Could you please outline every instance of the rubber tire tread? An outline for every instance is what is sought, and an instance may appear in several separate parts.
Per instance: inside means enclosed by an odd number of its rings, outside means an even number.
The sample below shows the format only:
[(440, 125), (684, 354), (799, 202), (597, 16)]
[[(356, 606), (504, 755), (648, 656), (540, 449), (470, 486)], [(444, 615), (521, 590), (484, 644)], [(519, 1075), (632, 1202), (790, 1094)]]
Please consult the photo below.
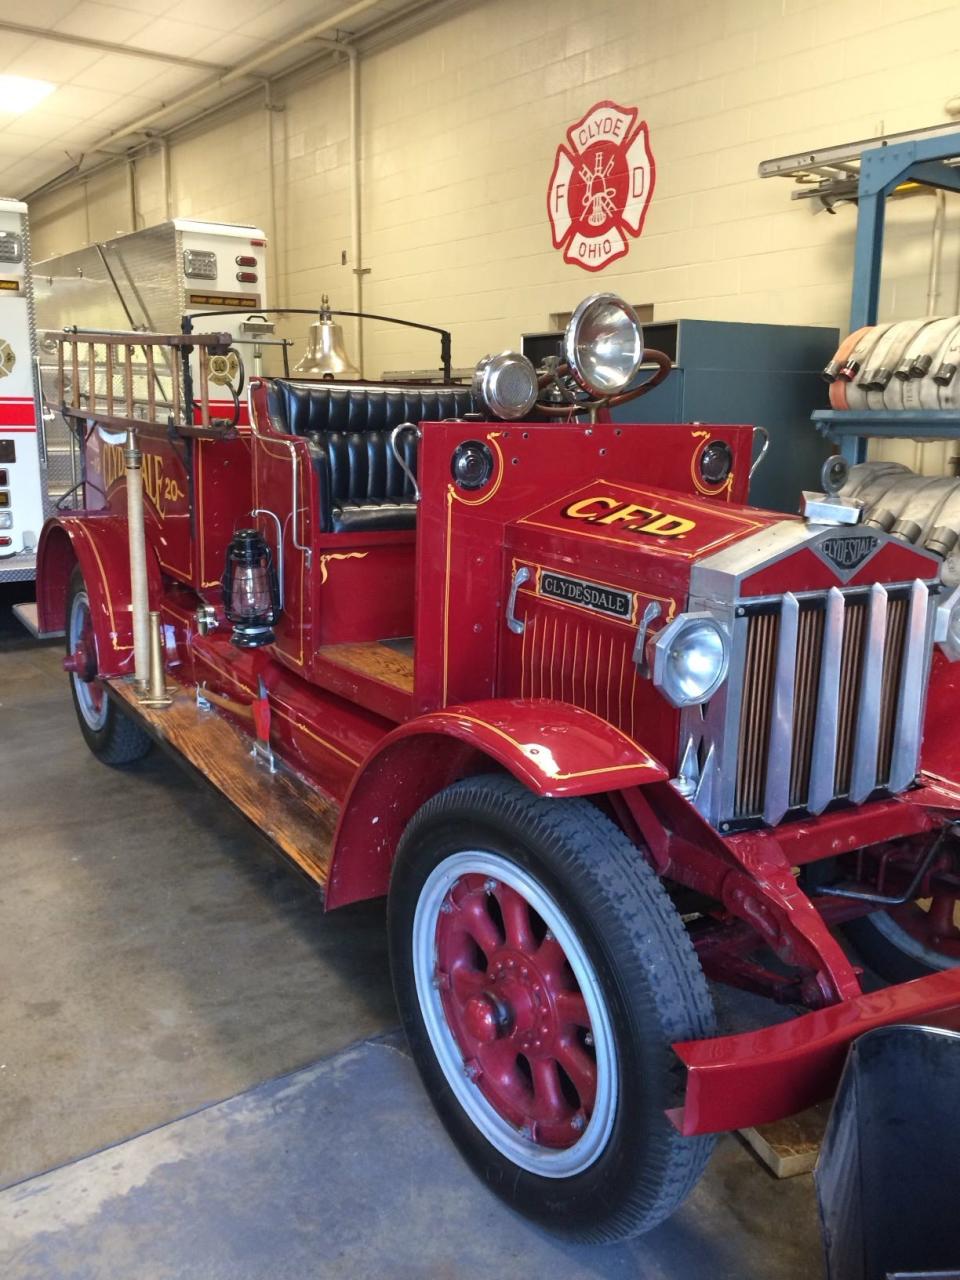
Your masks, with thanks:
[[(411, 1049), (442, 1119), (474, 1168), (510, 1204), (570, 1238), (609, 1243), (652, 1230), (678, 1208), (698, 1181), (716, 1142), (713, 1136), (682, 1138), (663, 1112), (682, 1101), (685, 1070), (670, 1046), (672, 1042), (713, 1036), (717, 1031), (712, 999), (693, 945), (667, 892), (639, 850), (592, 802), (581, 798), (546, 799), (535, 796), (513, 778), (485, 775), (459, 781), (430, 799), (413, 818), (400, 841), (394, 867), (388, 911), (395, 990)], [(658, 1044), (655, 1052), (658, 1087), (647, 1091), (647, 1121), (656, 1128), (656, 1141), (637, 1142), (637, 1134), (623, 1134), (617, 1122), (608, 1149), (621, 1140), (645, 1150), (645, 1157), (617, 1193), (607, 1186), (602, 1202), (580, 1206), (559, 1203), (540, 1213), (529, 1195), (520, 1194), (525, 1182), (558, 1183), (518, 1169), (487, 1143), (464, 1114), (444, 1081), (420, 1018), (412, 972), (405, 974), (402, 952), (409, 949), (412, 906), (407, 920), (398, 918), (398, 890), (417, 845), (437, 822), (454, 815), (471, 821), (482, 815), (541, 845), (554, 874), (544, 878), (544, 862), (536, 858), (533, 865), (572, 923), (587, 925), (582, 937), (592, 955), (598, 947), (606, 961), (600, 974), (611, 1010), (616, 1038), (624, 1031), (606, 984), (614, 976), (637, 1034)], [(511, 1180), (491, 1177), (490, 1156), (514, 1172)], [(402, 988), (409, 977), (414, 1018)], [(621, 1067), (621, 1102), (630, 1083)], [(451, 1109), (461, 1118), (462, 1127), (451, 1121)], [(441, 1076), (440, 1090), (430, 1074)], [(464, 1142), (464, 1130), (475, 1138)]]
[[(71, 695), (82, 735), (92, 753), (103, 763), (112, 767), (121, 767), (135, 763), (145, 757), (153, 748), (153, 739), (128, 716), (119, 710), (115, 701), (108, 697), (108, 712), (106, 722), (100, 730), (94, 730), (85, 722), (76, 698), (73, 678), (68, 676)], [(66, 611), (65, 630), (69, 647), (70, 619), (74, 597), (87, 588), (80, 567), (75, 566), (69, 582)]]

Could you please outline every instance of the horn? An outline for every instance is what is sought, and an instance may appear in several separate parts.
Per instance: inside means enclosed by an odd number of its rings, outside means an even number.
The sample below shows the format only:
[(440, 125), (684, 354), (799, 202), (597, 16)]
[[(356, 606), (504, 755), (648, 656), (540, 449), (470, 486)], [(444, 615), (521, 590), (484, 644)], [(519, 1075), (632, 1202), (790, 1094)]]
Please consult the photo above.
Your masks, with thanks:
[(294, 369), (293, 373), (327, 380), (346, 379), (359, 379), (360, 372), (350, 359), (345, 349), (341, 325), (333, 322), (329, 307), (328, 295), (323, 294), (319, 319), (310, 326), (305, 353)]

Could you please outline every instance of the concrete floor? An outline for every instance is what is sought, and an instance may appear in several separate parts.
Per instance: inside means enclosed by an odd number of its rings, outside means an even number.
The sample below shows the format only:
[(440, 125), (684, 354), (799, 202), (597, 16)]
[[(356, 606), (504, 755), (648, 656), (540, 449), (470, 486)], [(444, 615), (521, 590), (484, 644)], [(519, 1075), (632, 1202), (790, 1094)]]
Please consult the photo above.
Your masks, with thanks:
[[(130, 772), (109, 771), (89, 755), (77, 731), (56, 645), (39, 645), (21, 632), (9, 612), (10, 594), (0, 589), (0, 771), (6, 872), (0, 891), (0, 1188), (34, 1179), (0, 1197), (0, 1270), (5, 1280), (137, 1274), (141, 1279), (220, 1276), (209, 1256), (182, 1252), (189, 1223), (157, 1233), (158, 1246), (133, 1268), (109, 1214), (110, 1194), (96, 1192), (108, 1215), (93, 1238), (63, 1234), (63, 1204), (90, 1187), (111, 1168), (152, 1166), (155, 1135), (119, 1143), (321, 1059), (330, 1059), (302, 1077), (335, 1083), (341, 1137), (318, 1131), (312, 1169), (300, 1158), (288, 1170), (297, 1185), (284, 1185), (286, 1153), (311, 1110), (277, 1132), (257, 1174), (257, 1199), (280, 1239), (294, 1234), (289, 1270), (229, 1271), (234, 1276), (443, 1276), (445, 1280), (473, 1280), (494, 1266), (511, 1274), (531, 1249), (540, 1260), (535, 1274), (784, 1280), (820, 1274), (813, 1184), (807, 1176), (776, 1184), (732, 1138), (724, 1141), (693, 1200), (676, 1219), (640, 1242), (603, 1251), (559, 1244), (508, 1213), (468, 1174), (440, 1130), (403, 1056), (368, 1124), (369, 1082), (341, 1069), (356, 1058), (336, 1052), (395, 1027), (380, 904), (322, 916), (309, 887), (279, 864), (253, 831), (212, 795), (199, 789), (158, 752)], [(183, 1181), (167, 1185), (168, 1204), (189, 1204), (195, 1229), (210, 1228), (203, 1157), (219, 1141), (206, 1121), (180, 1133), (195, 1157), (182, 1163)], [(399, 1144), (398, 1184), (383, 1190), (381, 1136), (385, 1131), (408, 1136)], [(355, 1197), (346, 1220), (328, 1212), (311, 1219), (303, 1195), (345, 1204), (348, 1187)], [(99, 1265), (65, 1265), (81, 1247), (98, 1249)], [(396, 1253), (363, 1246), (363, 1266), (352, 1262), (368, 1230)], [(115, 1150), (42, 1179), (34, 1176), (108, 1147)], [(443, 1220), (457, 1230), (437, 1232), (433, 1207), (438, 1193)], [(25, 1199), (36, 1203), (32, 1233), (23, 1221)], [(220, 1108), (201, 1113), (213, 1124)]]
[(198, 787), (158, 750), (131, 771), (114, 770), (97, 763), (82, 741), (61, 667), (61, 642), (41, 646), (30, 640), (0, 601), (0, 768), (4, 856), (0, 908), (0, 1187), (178, 1117), (396, 1025), (389, 981), (382, 904), (364, 905), (324, 918), (308, 883), (281, 866), (256, 833), (215, 795)]
[[(492, 1274), (564, 1280), (776, 1280), (817, 1274), (803, 1237), (790, 1226), (809, 1213), (807, 1188), (798, 1179), (781, 1185), (763, 1176), (733, 1139), (720, 1144), (708, 1176), (674, 1218), (650, 1236), (615, 1246), (571, 1246), (530, 1225), (477, 1185), (441, 1129), (406, 1054), (390, 1039), (358, 1044), (327, 1060), (100, 1154), (0, 1193), (0, 1274), (20, 1280), (172, 1280), (183, 1276), (214, 1280), (477, 1280)], [(733, 1214), (728, 1199), (739, 1197)]]

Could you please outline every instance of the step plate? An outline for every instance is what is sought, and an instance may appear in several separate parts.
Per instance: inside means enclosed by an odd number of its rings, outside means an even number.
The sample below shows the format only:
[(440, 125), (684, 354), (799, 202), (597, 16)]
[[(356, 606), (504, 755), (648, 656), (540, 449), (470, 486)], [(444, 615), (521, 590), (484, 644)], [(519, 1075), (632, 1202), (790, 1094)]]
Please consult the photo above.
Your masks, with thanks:
[(109, 693), (158, 742), (191, 767), (242, 814), (286, 857), (322, 888), (326, 885), (339, 806), (281, 765), (273, 774), (252, 755), (252, 739), (225, 719), (216, 709), (202, 710), (197, 706), (194, 690), (172, 684), (173, 703), (160, 710), (144, 707), (137, 701), (132, 682), (124, 678), (105, 681)]

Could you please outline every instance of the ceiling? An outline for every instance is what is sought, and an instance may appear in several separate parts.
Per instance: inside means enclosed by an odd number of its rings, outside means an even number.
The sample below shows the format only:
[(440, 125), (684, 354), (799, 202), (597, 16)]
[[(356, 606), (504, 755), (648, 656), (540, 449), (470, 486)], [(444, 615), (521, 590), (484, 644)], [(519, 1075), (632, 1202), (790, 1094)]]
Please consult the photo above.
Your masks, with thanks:
[[(0, 196), (21, 197), (74, 165), (104, 158), (97, 145), (115, 154), (144, 139), (142, 132), (112, 141), (110, 135), (166, 104), (208, 85), (210, 90), (151, 126), (162, 130), (266, 77), (274, 76), (325, 48), (316, 38), (270, 56), (250, 74), (219, 85), (218, 79), (246, 60), (259, 55), (321, 21), (353, 9), (340, 30), (340, 36), (363, 34), (385, 26), (413, 7), (409, 0), (385, 0), (351, 5), (348, 0), (240, 0), (78, 0), (4, 0), (0, 12), (0, 73), (55, 82), (56, 90), (23, 115), (0, 114)], [(323, 33), (330, 40), (339, 34), (333, 26)]]

